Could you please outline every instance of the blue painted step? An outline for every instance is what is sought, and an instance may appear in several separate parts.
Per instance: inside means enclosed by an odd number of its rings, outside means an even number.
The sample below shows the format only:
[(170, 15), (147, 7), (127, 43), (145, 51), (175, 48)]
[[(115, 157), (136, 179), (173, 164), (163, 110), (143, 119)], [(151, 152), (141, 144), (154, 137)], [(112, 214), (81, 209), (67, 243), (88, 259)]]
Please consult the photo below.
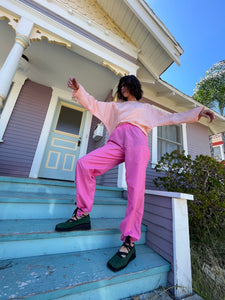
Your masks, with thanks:
[[(72, 214), (75, 208), (75, 197), (71, 195), (66, 194), (42, 194), (26, 192), (14, 192), (8, 193), (4, 191), (0, 193), (0, 219), (4, 220), (9, 219), (19, 219), (62, 218), (69, 218)], [(105, 199), (101, 198), (95, 198), (94, 205), (92, 211), (92, 218), (105, 217), (111, 217), (120, 218), (124, 217), (126, 208), (126, 200), (119, 198), (112, 198), (109, 192), (109, 196)]]
[(142, 239), (137, 243), (137, 258), (130, 263), (128, 267), (117, 274), (109, 270), (105, 265), (108, 260), (121, 246), (119, 225), (125, 214), (126, 202), (123, 198), (123, 190), (115, 188), (97, 187), (95, 195), (95, 202), (91, 213), (92, 227), (91, 231), (54, 232), (54, 225), (69, 218), (73, 212), (76, 195), (76, 191), (73, 183), (48, 180), (13, 178), (0, 177), (0, 279), (0, 299), (14, 299), (18, 298), (35, 299), (93, 300), (106, 299), (115, 300), (150, 291), (159, 287), (167, 285), (167, 277), (170, 266), (167, 262), (145, 245), (145, 237), (146, 227), (142, 226)]
[[(87, 231), (56, 232), (54, 229), (57, 223), (66, 221), (63, 219), (18, 220), (6, 220), (0, 221), (0, 258), (4, 259), (24, 257), (60, 253), (66, 253), (74, 251), (84, 251), (92, 249), (104, 248), (120, 246), (122, 241), (120, 239), (121, 233), (119, 228), (121, 219), (113, 219), (101, 218), (99, 219), (91, 219), (92, 229)], [(146, 227), (142, 225), (142, 236), (138, 243), (141, 244), (145, 243), (145, 235)]]
[(0, 299), (16, 299), (21, 298), (43, 300), (57, 299), (70, 300), (85, 300), (89, 299), (94, 300), (104, 299), (117, 300), (137, 294), (146, 292), (167, 284), (167, 273), (170, 269), (170, 265), (152, 250), (144, 245), (136, 245), (137, 257), (124, 269), (117, 273), (113, 272), (106, 267), (107, 262), (118, 249), (118, 248), (101, 249), (56, 255), (39, 256), (21, 259), (13, 259), (0, 261), (0, 274), (1, 278), (0, 285)]
[[(0, 191), (6, 191), (10, 193), (13, 192), (27, 192), (43, 194), (66, 194), (75, 196), (76, 192), (75, 190), (75, 186), (73, 182), (61, 181), (53, 180), (35, 179), (27, 178), (5, 177), (0, 176)], [(111, 198), (112, 197), (118, 198), (122, 196), (123, 189), (119, 188), (99, 186), (96, 186), (96, 190), (95, 197), (106, 197), (109, 193)]]

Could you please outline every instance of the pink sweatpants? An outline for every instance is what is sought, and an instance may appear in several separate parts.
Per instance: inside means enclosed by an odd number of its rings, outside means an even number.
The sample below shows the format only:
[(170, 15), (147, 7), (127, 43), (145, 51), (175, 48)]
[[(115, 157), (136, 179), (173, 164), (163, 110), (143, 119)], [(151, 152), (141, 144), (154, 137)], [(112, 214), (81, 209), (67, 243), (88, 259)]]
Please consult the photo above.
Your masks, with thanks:
[(150, 153), (146, 135), (137, 127), (128, 123), (124, 123), (117, 127), (110, 136), (108, 142), (104, 146), (93, 151), (78, 160), (76, 167), (75, 179), (77, 192), (77, 207), (81, 210), (78, 210), (78, 215), (82, 215), (83, 212), (90, 212), (93, 206), (96, 184), (95, 177), (100, 175), (117, 165), (125, 161), (126, 173), (126, 179), (128, 191), (128, 199), (125, 217), (121, 223), (120, 228), (122, 233), (121, 240), (125, 241), (126, 236), (131, 236), (131, 242), (138, 241), (141, 235), (141, 225), (144, 208), (144, 196), (145, 186), (146, 168), (150, 157)]

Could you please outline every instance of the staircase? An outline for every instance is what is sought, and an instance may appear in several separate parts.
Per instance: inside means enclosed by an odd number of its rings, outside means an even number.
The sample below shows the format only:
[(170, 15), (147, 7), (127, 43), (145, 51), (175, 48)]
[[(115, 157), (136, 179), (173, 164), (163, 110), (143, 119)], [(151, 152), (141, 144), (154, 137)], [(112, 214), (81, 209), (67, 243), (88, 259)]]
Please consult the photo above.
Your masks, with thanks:
[(122, 198), (122, 189), (98, 186), (95, 195), (95, 203), (91, 213), (92, 229), (88, 231), (54, 232), (55, 224), (64, 221), (70, 217), (74, 209), (75, 195), (74, 183), (46, 180), (0, 177), (0, 299), (52, 299), (107, 300), (122, 299), (134, 295), (147, 292), (167, 284), (167, 275), (171, 265), (151, 249), (145, 245), (145, 236), (146, 228), (142, 226), (142, 237), (136, 244), (137, 257), (125, 269), (115, 273), (107, 268), (106, 263), (121, 245), (119, 225), (125, 213), (127, 201)]

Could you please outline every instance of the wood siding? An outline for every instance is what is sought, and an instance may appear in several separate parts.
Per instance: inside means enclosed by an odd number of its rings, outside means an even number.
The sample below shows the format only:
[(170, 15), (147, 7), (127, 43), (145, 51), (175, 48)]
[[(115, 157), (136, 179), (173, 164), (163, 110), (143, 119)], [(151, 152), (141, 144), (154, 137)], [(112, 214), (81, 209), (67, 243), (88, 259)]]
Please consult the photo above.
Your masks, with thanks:
[(205, 126), (199, 123), (191, 123), (187, 124), (187, 131), (188, 151), (188, 155), (189, 153), (194, 160), (195, 156), (200, 154), (207, 155), (211, 156), (210, 150), (210, 146), (208, 134), (208, 127)]
[(52, 94), (52, 89), (34, 82), (30, 80), (26, 80), (21, 90), (3, 138), (4, 142), (0, 144), (0, 175), (11, 176), (28, 177), (31, 167), (38, 142)]
[[(170, 197), (161, 197), (163, 196), (145, 194), (145, 208), (143, 218), (143, 224), (147, 226), (148, 229), (146, 235), (146, 244), (158, 253), (164, 258), (172, 264), (173, 262), (173, 241), (172, 208), (172, 201)], [(173, 287), (173, 265), (171, 265), (171, 270), (168, 277), (168, 285)]]

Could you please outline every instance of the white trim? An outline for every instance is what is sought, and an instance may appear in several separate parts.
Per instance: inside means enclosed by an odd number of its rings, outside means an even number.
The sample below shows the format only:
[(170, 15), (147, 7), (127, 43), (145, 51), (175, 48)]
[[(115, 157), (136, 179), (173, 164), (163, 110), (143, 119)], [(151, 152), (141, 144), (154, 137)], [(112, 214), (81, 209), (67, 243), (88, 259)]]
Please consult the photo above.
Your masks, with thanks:
[(175, 297), (179, 299), (187, 295), (192, 294), (192, 280), (191, 263), (190, 248), (189, 233), (188, 214), (187, 201), (186, 199), (172, 198), (172, 209), (173, 231), (173, 257), (174, 279), (175, 293)]
[(174, 192), (163, 191), (153, 190), (145, 190), (145, 194), (156, 195), (165, 197), (176, 198), (188, 200), (194, 200), (194, 199), (193, 195), (184, 193)]
[[(141, 5), (140, 1), (132, 0), (125, 0), (125, 2), (128, 6), (133, 12), (139, 20), (145, 27), (154, 37), (168, 54), (172, 59), (174, 61), (179, 65), (180, 65), (180, 61), (179, 56), (183, 53), (182, 49), (169, 33), (158, 18), (151, 13), (151, 11), (148, 6), (143, 7), (143, 1)], [(145, 9), (148, 8), (148, 11)]]
[(93, 117), (91, 113), (87, 111), (83, 133), (81, 145), (80, 149), (79, 158), (85, 155), (86, 155), (87, 151), (88, 143), (90, 134), (90, 130), (92, 121), (92, 117)]
[(182, 125), (182, 134), (183, 150), (185, 151), (185, 155), (188, 155), (188, 148), (187, 133), (187, 125), (188, 124), (184, 123), (180, 125)]
[(27, 77), (19, 73), (18, 73), (14, 76), (13, 81), (13, 85), (11, 90), (7, 98), (7, 100), (4, 107), (2, 112), (0, 116), (0, 142), (4, 142), (3, 137), (8, 124), (10, 118), (17, 100), (22, 87)]
[[(79, 104), (74, 100), (72, 99), (71, 94), (70, 92), (59, 89), (55, 87), (53, 87), (52, 97), (51, 98), (49, 106), (43, 126), (34, 158), (29, 176), (29, 177), (34, 178), (38, 178), (39, 171), (40, 169), (42, 160), (44, 155), (45, 149), (50, 131), (56, 108), (59, 98), (70, 102), (74, 104)], [(88, 142), (91, 123), (92, 118), (93, 117), (88, 114), (85, 122), (84, 129), (83, 138), (81, 146), (80, 157), (85, 154), (86, 154)]]
[(157, 152), (158, 152), (157, 139), (158, 132), (157, 127), (154, 127), (152, 130), (152, 146), (151, 161), (152, 165), (156, 165), (158, 162), (157, 155), (158, 157)]
[(127, 189), (126, 176), (126, 172), (125, 163), (121, 163), (120, 165), (119, 163), (118, 171), (117, 186), (117, 187), (122, 188), (126, 189), (125, 190)]

